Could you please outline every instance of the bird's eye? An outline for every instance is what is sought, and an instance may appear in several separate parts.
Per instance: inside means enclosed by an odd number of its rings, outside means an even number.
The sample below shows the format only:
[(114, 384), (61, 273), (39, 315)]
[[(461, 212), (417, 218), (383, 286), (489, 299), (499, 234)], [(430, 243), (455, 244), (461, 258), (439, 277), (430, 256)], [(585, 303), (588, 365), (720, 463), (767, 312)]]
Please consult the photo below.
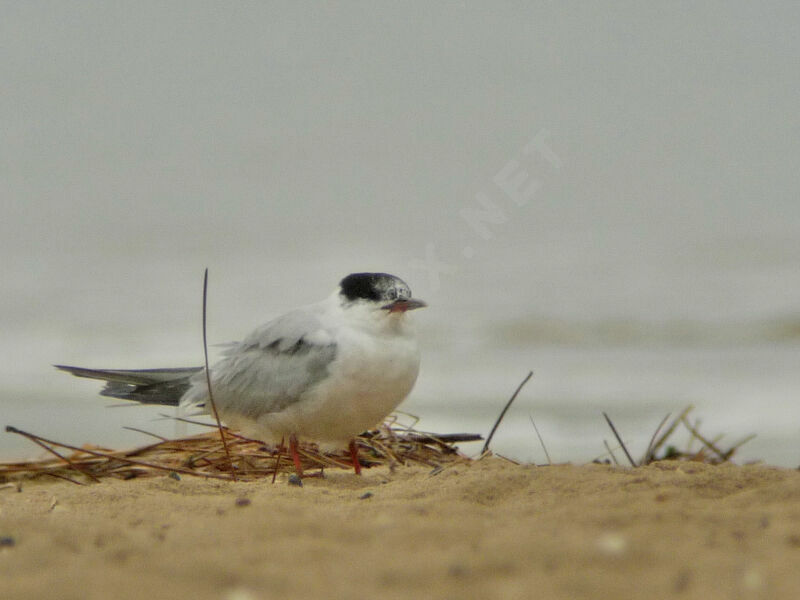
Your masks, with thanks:
[(391, 288), (387, 290), (388, 301), (389, 300), (395, 301), (398, 297), (398, 293), (396, 288)]

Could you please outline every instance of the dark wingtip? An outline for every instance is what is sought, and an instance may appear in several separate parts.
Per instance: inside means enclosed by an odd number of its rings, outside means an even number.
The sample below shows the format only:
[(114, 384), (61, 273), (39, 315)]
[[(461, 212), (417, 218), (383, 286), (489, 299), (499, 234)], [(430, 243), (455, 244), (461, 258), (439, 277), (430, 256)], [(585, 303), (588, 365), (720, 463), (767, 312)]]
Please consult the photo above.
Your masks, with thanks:
[(53, 367), (79, 377), (95, 378), (99, 378), (102, 376), (102, 372), (96, 370), (80, 367), (65, 365), (54, 364)]

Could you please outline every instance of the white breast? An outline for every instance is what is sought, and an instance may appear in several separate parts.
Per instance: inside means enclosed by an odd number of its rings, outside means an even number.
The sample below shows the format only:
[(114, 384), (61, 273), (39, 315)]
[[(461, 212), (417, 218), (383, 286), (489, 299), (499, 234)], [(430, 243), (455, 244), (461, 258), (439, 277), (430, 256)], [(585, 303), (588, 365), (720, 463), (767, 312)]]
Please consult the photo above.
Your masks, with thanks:
[(278, 441), (294, 433), (301, 439), (319, 442), (325, 445), (341, 445), (360, 433), (377, 425), (403, 401), (414, 386), (419, 370), (420, 357), (415, 335), (403, 316), (387, 318), (385, 314), (379, 315), (389, 326), (382, 325), (378, 332), (369, 322), (367, 327), (340, 326), (335, 332), (336, 352), (334, 360), (327, 366), (327, 376), (304, 392), (297, 400), (279, 411), (261, 414), (255, 419), (237, 414), (233, 405), (222, 415), (230, 425), (253, 437), (267, 441)]

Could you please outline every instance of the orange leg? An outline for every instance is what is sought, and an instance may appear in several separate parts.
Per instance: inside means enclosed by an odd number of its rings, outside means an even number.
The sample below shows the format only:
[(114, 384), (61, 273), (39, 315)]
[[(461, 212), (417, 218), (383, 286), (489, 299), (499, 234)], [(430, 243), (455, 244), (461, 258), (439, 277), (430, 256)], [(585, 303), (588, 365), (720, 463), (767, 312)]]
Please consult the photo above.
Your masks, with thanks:
[(292, 458), (298, 476), (302, 478), (303, 476), (303, 470), (298, 451), (298, 442), (297, 438), (293, 433), (289, 437), (289, 446), (290, 454)]
[(355, 439), (352, 439), (349, 444), (349, 449), (354, 470), (356, 475), (361, 475), (361, 466), (359, 461), (358, 452), (358, 447)]

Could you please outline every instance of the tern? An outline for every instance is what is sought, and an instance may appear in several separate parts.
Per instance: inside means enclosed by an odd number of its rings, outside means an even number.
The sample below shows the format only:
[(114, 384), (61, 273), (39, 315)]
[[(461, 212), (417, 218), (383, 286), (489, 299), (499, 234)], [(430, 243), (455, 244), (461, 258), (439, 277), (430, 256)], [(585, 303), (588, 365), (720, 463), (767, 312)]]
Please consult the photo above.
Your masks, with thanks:
[[(228, 344), (222, 359), (210, 368), (212, 395), (219, 417), (230, 427), (250, 437), (274, 444), (288, 438), (290, 453), (299, 476), (303, 474), (298, 452), (298, 438), (314, 441), (327, 448), (348, 446), (356, 475), (361, 473), (355, 436), (381, 422), (410, 394), (419, 373), (420, 354), (414, 329), (407, 312), (427, 306), (425, 302), (412, 297), (411, 289), (401, 278), (385, 273), (354, 273), (343, 278), (334, 292), (327, 299), (289, 312), (259, 327), (241, 341)], [(64, 365), (55, 366), (76, 376), (106, 381), (101, 395), (149, 404), (181, 406), (185, 414), (211, 414), (204, 367), (129, 370), (84, 368)]]

